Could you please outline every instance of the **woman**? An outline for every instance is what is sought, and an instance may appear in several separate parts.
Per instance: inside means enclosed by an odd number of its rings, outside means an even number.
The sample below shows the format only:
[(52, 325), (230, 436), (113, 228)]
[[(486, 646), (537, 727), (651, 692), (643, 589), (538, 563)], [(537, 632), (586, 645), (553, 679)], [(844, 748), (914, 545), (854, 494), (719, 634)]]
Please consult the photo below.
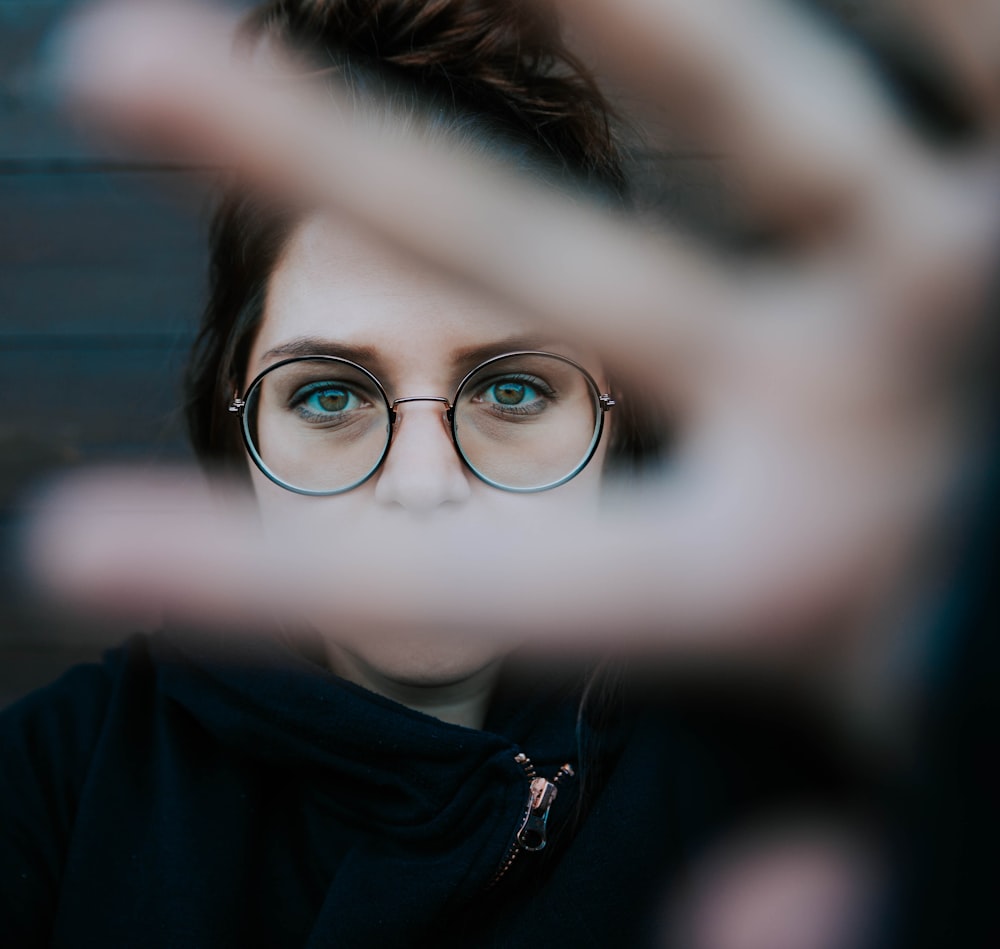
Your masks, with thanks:
[[(432, 515), (531, 518), (539, 506), (594, 504), (608, 447), (616, 461), (635, 465), (656, 452), (657, 431), (638, 415), (633, 399), (611, 409), (610, 381), (594, 355), (543, 338), (528, 319), (465, 294), (335, 220), (268, 211), (235, 195), (219, 210), (213, 240), (212, 292), (189, 380), (188, 420), (201, 459), (252, 477), (263, 517), (283, 526), (324, 517), (332, 528), (378, 532), (380, 519)], [(624, 178), (599, 93), (563, 50), (552, 44), (551, 25), (535, 14), (496, 4), (447, 3), (431, 5), (396, 3), (273, 4), (262, 8), (248, 24), (248, 43), (260, 32), (314, 56), (318, 66), (348, 79), (352, 95), (389, 113), (400, 112), (423, 123), (428, 137), (448, 137), (458, 146), (508, 163), (537, 179), (599, 191), (607, 201), (624, 202)], [(255, 410), (301, 375), (314, 387), (329, 372), (346, 374), (342, 416), (365, 418), (373, 437), (359, 448), (355, 431), (342, 424), (338, 439), (359, 466), (337, 479), (326, 456), (311, 459), (321, 471), (298, 474), (303, 481), (274, 488), (289, 461), (254, 445)], [(462, 680), (473, 670), (493, 670), (488, 643), (420, 642), (411, 629), (406, 646), (359, 631), (353, 650), (382, 649), (403, 678)], [(507, 406), (504, 418), (525, 423), (471, 444), (479, 429), (473, 404), (495, 421), (501, 417), (495, 388), (479, 392), (484, 383), (505, 372), (519, 388), (521, 402)], [(467, 381), (454, 413), (456, 440), (441, 402), (396, 404), (422, 395), (448, 399), (477, 365), (516, 350), (553, 350), (598, 378), (554, 358), (501, 359)], [(567, 442), (544, 472), (505, 472), (496, 452), (515, 452), (528, 463), (555, 449), (557, 430)], [(342, 654), (333, 665), (351, 678), (401, 699), (369, 664)], [(291, 357), (345, 355), (355, 366), (304, 360), (252, 380), (266, 368)], [(492, 676), (483, 673), (474, 679), (480, 713), (461, 721), (478, 725)], [(233, 395), (255, 391), (241, 426), (233, 423)], [(313, 428), (330, 433), (334, 412), (312, 412)], [(541, 387), (550, 373), (564, 387), (556, 404)], [(343, 650), (346, 630), (324, 637), (328, 649)], [(329, 501), (303, 501), (300, 490), (337, 495)], [(553, 62), (575, 70), (560, 80), (551, 76)], [(389, 452), (382, 458), (390, 414), (395, 415)], [(330, 620), (313, 617), (313, 627), (330, 634)], [(539, 487), (560, 483), (558, 491), (531, 496)]]
[[(745, 822), (844, 806), (849, 781), (812, 725), (757, 695), (734, 706), (717, 694), (659, 683), (645, 699), (613, 700), (609, 675), (523, 666), (488, 641), (442, 634), (415, 619), (405, 637), (339, 626), (336, 616), (311, 615), (263, 640), (170, 633), (132, 641), (97, 667), (82, 667), (4, 715), (0, 913), (14, 945), (339, 946), (637, 945), (659, 938), (663, 897), (695, 855)], [(329, 533), (330, 570), (351, 551), (344, 539), (396, 519), (465, 519), (482, 529), (482, 545), (468, 553), (501, 583), (508, 558), (530, 556), (545, 570), (545, 550), (492, 550), (489, 525), (531, 520), (556, 506), (585, 512), (600, 502), (604, 470), (654, 456), (659, 436), (593, 351), (538, 332), (525, 319), (440, 280), (328, 217), (234, 196), (223, 202), (213, 233), (212, 292), (189, 377), (188, 410), (195, 447), (206, 463), (248, 475), (266, 527)], [(359, 100), (389, 101), (389, 110), (560, 187), (584, 185), (608, 201), (622, 200), (622, 176), (598, 93), (553, 38), (552, 25), (504, 3), (287, 1), (269, 4), (253, 16), (246, 34), (267, 67), (267, 41), (291, 43), (346, 83)], [(372, 578), (371, 596), (391, 596), (393, 573), (407, 569), (386, 550), (384, 573)]]

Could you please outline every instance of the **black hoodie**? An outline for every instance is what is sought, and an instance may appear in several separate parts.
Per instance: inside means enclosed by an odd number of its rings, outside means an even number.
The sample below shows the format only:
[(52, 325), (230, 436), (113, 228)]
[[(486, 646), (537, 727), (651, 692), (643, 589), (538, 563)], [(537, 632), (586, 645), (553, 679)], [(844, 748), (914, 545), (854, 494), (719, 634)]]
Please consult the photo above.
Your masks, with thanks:
[[(239, 660), (196, 639), (161, 636), (134, 639), (99, 664), (78, 667), (0, 715), (0, 940), (9, 947), (195, 947), (632, 946), (650, 942), (674, 876), (720, 833), (786, 804), (843, 801), (846, 775), (800, 713), (758, 700), (728, 704), (679, 694), (605, 716), (599, 728), (578, 717), (579, 691), (560, 683), (502, 686), (482, 732), (447, 724), (340, 680), (276, 641), (242, 646)], [(563, 769), (547, 820), (548, 844), (540, 852), (517, 849), (515, 835), (523, 824), (533, 776), (552, 780)]]

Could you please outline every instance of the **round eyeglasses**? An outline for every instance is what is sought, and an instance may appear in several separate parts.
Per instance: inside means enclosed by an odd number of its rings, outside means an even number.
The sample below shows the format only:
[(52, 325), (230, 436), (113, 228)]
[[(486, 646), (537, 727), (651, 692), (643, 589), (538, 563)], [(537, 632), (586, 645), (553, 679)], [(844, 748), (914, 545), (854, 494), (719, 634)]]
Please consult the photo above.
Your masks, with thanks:
[(463, 378), (453, 399), (416, 396), (390, 400), (378, 379), (362, 366), (339, 357), (316, 355), (289, 358), (269, 366), (249, 384), (244, 398), (235, 397), (228, 408), (240, 418), (243, 439), (251, 459), (270, 480), (285, 489), (305, 495), (333, 495), (352, 490), (373, 476), (389, 453), (398, 406), (409, 402), (433, 401), (443, 403), (456, 450), (471, 472), (489, 485), (513, 492), (537, 492), (557, 487), (577, 475), (593, 457), (602, 435), (605, 412), (616, 404), (610, 394), (602, 393), (592, 376), (572, 359), (551, 353), (528, 351), (499, 355), (477, 366)]

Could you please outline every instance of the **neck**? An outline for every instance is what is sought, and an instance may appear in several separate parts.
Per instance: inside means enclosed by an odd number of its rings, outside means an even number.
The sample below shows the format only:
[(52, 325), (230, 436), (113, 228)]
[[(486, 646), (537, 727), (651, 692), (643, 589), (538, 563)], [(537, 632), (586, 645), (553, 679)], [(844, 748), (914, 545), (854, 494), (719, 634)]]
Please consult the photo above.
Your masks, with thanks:
[(410, 708), (449, 723), (475, 729), (482, 729), (499, 671), (499, 662), (494, 662), (463, 677), (445, 682), (397, 679), (376, 670), (359, 658), (340, 647), (329, 645), (327, 651), (332, 670), (345, 679)]

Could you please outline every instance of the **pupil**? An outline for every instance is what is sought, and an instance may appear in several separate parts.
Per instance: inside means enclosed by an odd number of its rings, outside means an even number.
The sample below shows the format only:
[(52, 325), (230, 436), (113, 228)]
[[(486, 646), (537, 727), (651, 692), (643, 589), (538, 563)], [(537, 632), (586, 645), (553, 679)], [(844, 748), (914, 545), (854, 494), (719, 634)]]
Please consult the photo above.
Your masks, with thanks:
[(343, 410), (347, 404), (348, 396), (343, 390), (326, 390), (318, 395), (318, 401), (323, 410), (333, 412)]
[(525, 394), (525, 388), (524, 384), (511, 381), (497, 384), (495, 388), (495, 395), (498, 402), (507, 405), (515, 405), (523, 401)]

